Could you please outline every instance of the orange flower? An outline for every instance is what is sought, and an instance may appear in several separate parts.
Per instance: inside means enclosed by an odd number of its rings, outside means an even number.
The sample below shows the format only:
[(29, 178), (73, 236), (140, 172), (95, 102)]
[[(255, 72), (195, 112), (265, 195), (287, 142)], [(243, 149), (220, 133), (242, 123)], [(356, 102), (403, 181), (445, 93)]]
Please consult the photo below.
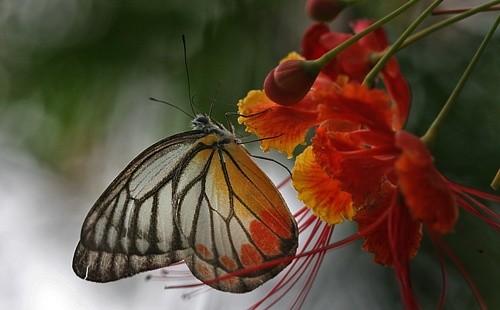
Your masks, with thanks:
[[(240, 107), (259, 106), (261, 110), (248, 110), (246, 114), (254, 114), (267, 108), (271, 110), (258, 115), (242, 119), (253, 131), (270, 136), (285, 133), (282, 137), (274, 139), (280, 150), (287, 149), (289, 156), (298, 143), (302, 143), (308, 128), (316, 126), (312, 144), (296, 158), (292, 184), (298, 193), (298, 197), (320, 219), (330, 225), (339, 224), (346, 220), (354, 220), (358, 225), (358, 234), (346, 240), (320, 248), (316, 248), (297, 256), (318, 255), (328, 250), (364, 237), (363, 249), (375, 255), (373, 262), (395, 268), (406, 307), (411, 308), (419, 304), (409, 285), (409, 260), (417, 254), (422, 236), (422, 228), (426, 229), (434, 240), (440, 240), (440, 236), (453, 231), (458, 217), (458, 205), (479, 217), (500, 232), (500, 217), (467, 195), (474, 195), (496, 201), (500, 198), (462, 187), (443, 178), (434, 165), (434, 159), (421, 139), (410, 133), (399, 129), (401, 121), (399, 110), (392, 105), (387, 95), (382, 90), (370, 89), (354, 81), (347, 83), (340, 81), (335, 83), (321, 73), (310, 93), (298, 105), (291, 107), (276, 106), (267, 99), (265, 104), (255, 102), (250, 95), (240, 103)], [(303, 134), (300, 140), (293, 140), (296, 130)], [(477, 211), (477, 207), (495, 218), (491, 219)]]
[[(373, 65), (371, 61), (387, 48), (388, 42), (382, 29), (378, 29), (341, 53), (320, 72), (311, 88), (309, 79), (301, 79), (303, 58), (293, 52), (283, 60), (299, 59), (283, 67), (299, 74), (284, 88), (290, 88), (290, 84), (304, 84), (296, 91), (305, 93), (305, 97), (293, 105), (286, 106), (274, 102), (261, 91), (252, 91), (238, 103), (240, 116), (239, 121), (247, 126), (246, 130), (257, 135), (265, 152), (272, 148), (285, 153), (291, 158), (298, 144), (306, 144), (306, 137), (313, 127), (315, 135), (311, 139), (312, 144), (296, 157), (292, 185), (298, 193), (298, 197), (314, 215), (315, 221), (308, 217), (307, 225), (321, 221), (328, 229), (319, 230), (321, 242), (297, 254), (295, 258), (305, 257), (321, 260), (325, 252), (363, 238), (362, 249), (374, 255), (373, 262), (394, 268), (400, 285), (401, 294), (406, 308), (418, 308), (419, 304), (411, 289), (409, 262), (418, 252), (424, 229), (435, 244), (439, 244), (456, 262), (457, 260), (442, 241), (440, 236), (454, 231), (458, 216), (458, 206), (478, 217), (500, 232), (500, 216), (479, 202), (475, 196), (500, 203), (500, 198), (453, 183), (443, 177), (434, 165), (434, 159), (422, 139), (402, 129), (406, 121), (410, 105), (409, 89), (394, 57), (387, 63), (381, 74), (386, 90), (372, 89), (360, 84)], [(303, 41), (303, 52), (307, 59), (316, 59), (351, 36), (329, 32), (326, 25), (311, 26)], [(358, 224), (358, 234), (328, 245), (334, 225), (352, 220)], [(301, 272), (290, 271), (264, 300), (277, 291), (289, 289), (287, 277), (301, 277)], [(356, 33), (370, 25), (371, 21), (358, 21), (353, 24)], [(478, 298), (473, 281), (466, 275), (467, 280)], [(316, 270), (306, 281), (312, 283)]]
[[(432, 157), (423, 143), (419, 138), (407, 132), (393, 130), (391, 120), (395, 115), (385, 94), (377, 89), (371, 90), (357, 83), (350, 83), (339, 92), (329, 94), (330, 100), (324, 100), (319, 109), (321, 118), (334, 119), (334, 123), (345, 122), (352, 126), (347, 130), (332, 126), (330, 122), (325, 122), (316, 129), (316, 137), (312, 138), (315, 161), (330, 178), (335, 181), (340, 190), (351, 195), (353, 207), (360, 211), (353, 219), (364, 224), (358, 226), (361, 232), (367, 219), (377, 216), (389, 207), (388, 200), (381, 198), (399, 193), (401, 197), (397, 207), (405, 209), (400, 214), (408, 223), (407, 227), (414, 227), (407, 239), (413, 246), (407, 244), (398, 250), (404, 261), (414, 256), (419, 244), (414, 245), (414, 240), (420, 240), (420, 223), (424, 224), (426, 228), (442, 234), (452, 231), (457, 218), (457, 208), (450, 190), (434, 166)], [(375, 261), (385, 264), (393, 265), (389, 258), (390, 248), (381, 246), (380, 238), (365, 235), (366, 242), (364, 248), (375, 254)], [(308, 197), (302, 201), (313, 200), (307, 195), (315, 195), (311, 190), (308, 194), (294, 182), (300, 197)], [(338, 214), (337, 204), (331, 204), (332, 214)], [(380, 226), (383, 232), (373, 232), (373, 234), (386, 234), (387, 227)], [(323, 217), (328, 217), (322, 209)]]

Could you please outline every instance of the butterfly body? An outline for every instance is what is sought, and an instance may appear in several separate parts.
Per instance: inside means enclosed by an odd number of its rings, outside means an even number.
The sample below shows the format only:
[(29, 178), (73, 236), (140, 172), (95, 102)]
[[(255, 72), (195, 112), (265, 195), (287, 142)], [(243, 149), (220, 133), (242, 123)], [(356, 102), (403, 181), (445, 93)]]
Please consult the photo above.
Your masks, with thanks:
[[(194, 130), (169, 137), (153, 145), (141, 153), (120, 173), (99, 198), (87, 216), (82, 228), (81, 238), (74, 255), (73, 268), (77, 275), (87, 280), (98, 282), (108, 282), (131, 276), (140, 272), (165, 267), (183, 259), (195, 277), (203, 281), (210, 281), (229, 273), (295, 254), (298, 236), (297, 225), (280, 194), (272, 183), (250, 158), (246, 150), (239, 144), (233, 133), (204, 115), (199, 115), (191, 122)], [(276, 266), (256, 270), (249, 273), (208, 284), (218, 290), (241, 293), (252, 290), (280, 272), (289, 263), (283, 263)]]

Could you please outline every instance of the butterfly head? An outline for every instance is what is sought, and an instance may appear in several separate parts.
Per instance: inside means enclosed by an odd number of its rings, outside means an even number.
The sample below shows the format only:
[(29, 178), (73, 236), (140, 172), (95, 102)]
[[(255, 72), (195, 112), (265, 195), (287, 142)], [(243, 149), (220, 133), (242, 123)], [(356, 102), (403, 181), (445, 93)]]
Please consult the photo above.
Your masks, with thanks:
[(211, 134), (215, 134), (220, 137), (222, 144), (228, 144), (233, 142), (237, 142), (237, 141), (233, 133), (224, 128), (223, 125), (212, 119), (208, 116), (204, 114), (199, 114), (192, 120), (191, 125), (194, 130), (199, 130), (203, 132), (207, 135)]

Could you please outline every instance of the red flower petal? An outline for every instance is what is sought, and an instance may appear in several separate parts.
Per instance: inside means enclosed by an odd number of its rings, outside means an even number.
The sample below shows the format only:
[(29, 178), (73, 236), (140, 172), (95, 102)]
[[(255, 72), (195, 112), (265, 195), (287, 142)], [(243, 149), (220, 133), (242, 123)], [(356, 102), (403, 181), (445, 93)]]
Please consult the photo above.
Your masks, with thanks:
[[(416, 255), (422, 235), (421, 228), (421, 223), (413, 219), (404, 205), (390, 206), (395, 201), (394, 197), (396, 189), (391, 183), (385, 182), (382, 187), (380, 195), (376, 203), (357, 212), (353, 219), (358, 223), (358, 231), (363, 235), (365, 242), (362, 246), (363, 249), (375, 255), (373, 262), (378, 263), (384, 266), (389, 266), (394, 267), (396, 254), (398, 261), (407, 261)], [(375, 227), (370, 227), (386, 212), (392, 212), (380, 224)], [(370, 230), (364, 232), (365, 228)]]
[[(350, 80), (362, 82), (374, 65), (370, 59), (370, 54), (383, 52), (389, 45), (385, 32), (383, 28), (379, 28), (352, 45), (332, 60), (323, 70), (332, 80), (336, 79), (338, 75), (347, 75)], [(395, 129), (401, 129), (406, 121), (409, 109), (411, 98), (409, 87), (399, 69), (396, 58), (392, 57), (381, 72), (381, 76), (384, 81), (388, 92), (392, 100), (396, 103), (394, 125)], [(315, 24), (308, 29), (303, 37), (302, 46), (302, 52), (304, 57), (309, 60), (317, 59), (352, 36), (351, 34), (346, 34), (330, 32), (328, 27), (324, 24)], [(368, 20), (358, 20), (350, 23), (356, 33), (358, 33), (374, 23), (374, 21)]]
[[(379, 27), (368, 35), (362, 38), (358, 41), (360, 46), (365, 49), (374, 52), (380, 52), (385, 50), (389, 46), (389, 42), (386, 34), (383, 28)], [(376, 22), (372, 20), (359, 19), (351, 22), (350, 25), (356, 34), (362, 31), (370, 26)]]
[(325, 24), (321, 23), (317, 23), (309, 27), (306, 31), (302, 40), (302, 49), (301, 53), (304, 58), (310, 60), (315, 60), (319, 58), (330, 50), (320, 44), (320, 39), (324, 33), (330, 33), (329, 27)]
[(388, 132), (392, 131), (392, 111), (390, 105), (389, 99), (383, 91), (376, 89), (369, 89), (365, 86), (355, 82), (351, 82), (344, 86), (341, 91), (333, 89), (327, 89), (315, 91), (315, 98), (325, 103), (319, 106), (320, 114), (319, 119), (336, 119), (368, 127), (373, 130), (383, 131)]
[(433, 158), (424, 144), (419, 138), (405, 131), (400, 131), (396, 133), (396, 145), (402, 149), (402, 153), (396, 163), (396, 171), (398, 176), (400, 189), (404, 197), (406, 204), (411, 211), (413, 217), (423, 222), (427, 228), (443, 234), (452, 231), (458, 216), (458, 212), (455, 200), (450, 189), (433, 164)]
[[(405, 79), (400, 71), (398, 63), (395, 57), (391, 57), (381, 72), (381, 75), (388, 92), (392, 100), (396, 102), (396, 117), (394, 120), (394, 125), (397, 130), (401, 129), (404, 125), (408, 115), (411, 99), (410, 89)], [(365, 49), (374, 52), (382, 52), (390, 46), (385, 32), (382, 27), (378, 28), (370, 34), (360, 39), (359, 44)], [(370, 26), (375, 22), (371, 20), (356, 20), (350, 24), (356, 34)]]
[(394, 106), (394, 116), (393, 125), (396, 131), (402, 129), (406, 122), (408, 117), (411, 100), (410, 88), (399, 70), (399, 67), (395, 58), (391, 58), (386, 65), (386, 68), (381, 73), (383, 79), (389, 94), (392, 99), (396, 104)]
[(378, 158), (374, 157), (371, 150), (358, 143), (356, 136), (349, 133), (335, 132), (327, 131), (323, 125), (316, 129), (316, 137), (312, 138), (314, 152), (316, 156), (316, 161), (330, 177), (340, 182), (339, 186), (342, 190), (351, 194), (354, 205), (358, 208), (372, 203), (376, 197), (385, 174), (392, 169), (393, 159)]

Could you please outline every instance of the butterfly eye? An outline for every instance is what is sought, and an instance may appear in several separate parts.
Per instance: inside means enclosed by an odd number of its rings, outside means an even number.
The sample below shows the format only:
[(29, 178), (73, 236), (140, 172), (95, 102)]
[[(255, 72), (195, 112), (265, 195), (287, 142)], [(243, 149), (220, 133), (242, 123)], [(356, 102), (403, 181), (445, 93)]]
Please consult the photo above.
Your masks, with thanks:
[(207, 128), (209, 126), (210, 122), (209, 118), (207, 116), (203, 115), (198, 115), (191, 123), (194, 130), (203, 130)]

